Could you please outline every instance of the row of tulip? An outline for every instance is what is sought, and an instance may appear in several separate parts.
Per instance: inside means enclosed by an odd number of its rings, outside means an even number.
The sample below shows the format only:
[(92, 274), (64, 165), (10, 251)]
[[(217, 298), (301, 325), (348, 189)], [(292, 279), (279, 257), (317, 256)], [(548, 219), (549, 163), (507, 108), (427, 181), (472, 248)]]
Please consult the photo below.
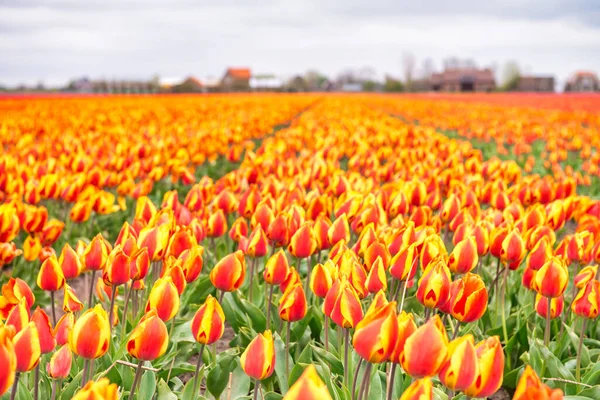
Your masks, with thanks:
[[(181, 204), (176, 190), (165, 193), (159, 208), (146, 196), (139, 197), (131, 223), (126, 223), (110, 243), (108, 231), (90, 240), (64, 245), (58, 257), (50, 250), (33, 255), (32, 246), (22, 249), (36, 272), (40, 295), (35, 297), (27, 282), (12, 278), (3, 289), (1, 298), (7, 365), (15, 364), (15, 376), (31, 371), (39, 376), (39, 362), (48, 362), (47, 377), (67, 382), (63, 398), (82, 386), (83, 397), (97, 392), (101, 399), (154, 391), (193, 399), (200, 389), (217, 398), (224, 390), (259, 396), (263, 387), (270, 398), (398, 398), (443, 398), (457, 390), (478, 398), (492, 395), (503, 385), (515, 389), (514, 398), (562, 398), (562, 391), (592, 398), (598, 384), (590, 358), (597, 345), (582, 338), (595, 332), (599, 291), (595, 265), (600, 257), (600, 203), (577, 193), (576, 179), (529, 176), (514, 163), (484, 159), (467, 144), (388, 116), (360, 99), (332, 97), (308, 109), (288, 127), (265, 139), (256, 152), (248, 151), (241, 165), (215, 182), (206, 177), (190, 188)], [(235, 333), (230, 350), (219, 353), (209, 348), (222, 338), (227, 323)], [(14, 385), (11, 395), (27, 391), (24, 381), (8, 376), (3, 388)], [(42, 309), (29, 313), (37, 300), (47, 297), (53, 323)], [(83, 276), (90, 292), (78, 293), (68, 284)], [(575, 317), (582, 317), (581, 340), (571, 339)], [(536, 311), (547, 323), (542, 335), (534, 328)], [(62, 293), (64, 316), (58, 320), (55, 293)], [(194, 373), (187, 385), (173, 371)], [(561, 356), (571, 351), (577, 354), (572, 363), (562, 363)], [(9, 208), (19, 220), (19, 201), (12, 200)], [(559, 375), (544, 384), (529, 365), (545, 380), (547, 372)], [(149, 362), (168, 371), (161, 379)], [(195, 367), (190, 365), (190, 354), (199, 352)], [(564, 301), (569, 301), (571, 313), (561, 313)], [(107, 383), (106, 375), (123, 388)], [(551, 324), (562, 314), (561, 324)]]

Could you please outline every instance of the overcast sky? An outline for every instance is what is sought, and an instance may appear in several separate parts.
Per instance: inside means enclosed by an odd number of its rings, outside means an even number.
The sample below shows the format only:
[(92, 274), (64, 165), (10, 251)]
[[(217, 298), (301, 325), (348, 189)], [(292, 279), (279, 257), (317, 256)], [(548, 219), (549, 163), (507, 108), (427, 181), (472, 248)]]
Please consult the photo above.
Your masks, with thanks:
[(163, 78), (221, 76), (226, 66), (250, 66), (255, 73), (276, 73), (284, 76), (314, 68), (333, 76), (347, 68), (373, 67), (381, 77), (385, 73), (401, 76), (401, 59), (404, 52), (414, 53), (418, 67), (426, 57), (431, 57), (438, 70), (447, 56), (471, 58), (480, 66), (496, 65), (500, 73), (506, 61), (516, 60), (526, 72), (554, 75), (561, 84), (575, 70), (590, 70), (600, 73), (600, 0), (436, 0), (426, 1), (402, 0), (163, 0), (0, 0), (0, 84), (12, 85), (42, 81), (51, 85), (62, 84), (72, 78), (83, 76), (94, 78), (149, 78), (156, 74)]

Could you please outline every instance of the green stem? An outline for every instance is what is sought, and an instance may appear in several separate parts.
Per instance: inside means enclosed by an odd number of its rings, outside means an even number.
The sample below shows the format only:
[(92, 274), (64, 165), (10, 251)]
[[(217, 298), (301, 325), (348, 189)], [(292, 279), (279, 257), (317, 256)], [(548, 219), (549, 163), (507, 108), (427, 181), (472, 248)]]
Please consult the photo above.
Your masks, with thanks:
[(258, 393), (260, 390), (260, 386), (261, 384), (259, 380), (255, 380), (255, 385), (253, 397), (253, 400), (257, 400), (258, 398)]
[(56, 312), (55, 307), (56, 309), (55, 302), (55, 293), (54, 291), (50, 291), (50, 294), (52, 306), (52, 310), (53, 326), (56, 326), (57, 321), (56, 316)]
[(20, 373), (18, 371), (15, 376), (14, 381), (12, 386), (10, 400), (15, 400), (18, 386), (18, 382), (20, 377)]
[(124, 338), (125, 330), (126, 326), (127, 316), (129, 300), (130, 299), (133, 283), (133, 281), (131, 281), (131, 285), (128, 287), (126, 287), (126, 293), (124, 307), (122, 318), (121, 337), (123, 340)]
[(397, 365), (396, 363), (392, 363), (390, 374), (390, 376), (388, 386), (387, 400), (392, 400), (393, 396), (393, 391), (395, 376)]
[(38, 400), (39, 398), (39, 379), (40, 381), (39, 375), (40, 377), (39, 364), (40, 364), (39, 361), (35, 368), (34, 373), (34, 400)]
[(367, 362), (364, 373), (363, 378), (359, 392), (358, 400), (362, 400), (366, 394), (368, 400), (368, 389), (372, 365), (372, 364)]
[(287, 321), (286, 335), (285, 352), (286, 350), (285, 362), (286, 376), (289, 376), (289, 366), (290, 348), (290, 344), (291, 326), (291, 322)]
[(273, 293), (273, 286), (275, 285), (269, 284), (269, 290), (267, 303), (266, 322), (266, 329), (268, 330), (270, 327), (270, 317), (271, 305)]
[(83, 365), (83, 369), (81, 381), (81, 387), (84, 387), (87, 382), (88, 371), (89, 361), (88, 359), (84, 359)]
[(94, 289), (94, 282), (95, 278), (96, 270), (92, 270), (90, 287), (88, 301), (88, 308), (91, 308), (92, 306), (93, 297)]
[(324, 347), (326, 352), (328, 352), (329, 344), (329, 318), (326, 314), (324, 317), (325, 338), (324, 341), (325, 339)]
[(356, 388), (358, 380), (358, 377), (361, 365), (362, 365), (363, 359), (359, 357), (359, 361), (357, 367), (356, 367), (353, 379), (351, 395), (352, 400), (354, 400), (356, 397)]
[(141, 378), (142, 372), (142, 368), (143, 360), (139, 360), (138, 364), (137, 365), (136, 371), (133, 383), (130, 391), (129, 398), (130, 399), (134, 399), (134, 396), (136, 388)]
[(548, 346), (550, 341), (550, 337), (551, 323), (550, 325), (551, 319), (551, 303), (552, 299), (550, 298), (546, 298), (547, 300), (547, 307), (546, 324), (544, 338), (544, 343), (547, 348)]
[(197, 393), (200, 382), (199, 381), (199, 372), (201, 367), (203, 363), (203, 359), (202, 356), (206, 345), (205, 344), (201, 344), (200, 348), (199, 357), (196, 367), (195, 374), (194, 391), (193, 389), (194, 397), (196, 393)]
[(576, 378), (577, 382), (580, 382), (581, 376), (581, 357), (583, 342), (584, 340), (585, 332), (587, 325), (587, 319), (584, 318), (582, 322), (580, 338), (580, 340), (578, 348), (576, 364)]
[(111, 298), (109, 312), (109, 324), (111, 335), (112, 338), (113, 319), (114, 309), (115, 297), (116, 299), (117, 286), (112, 285), (114, 286), (111, 286)]
[(505, 346), (508, 342), (508, 334), (506, 321), (505, 302), (506, 294), (506, 290), (508, 274), (509, 269), (505, 267), (504, 271), (502, 288), (501, 303), (502, 323), (503, 333), (505, 341)]
[(249, 282), (249, 287), (248, 298), (249, 302), (252, 302), (253, 294), (253, 289), (254, 271), (256, 258), (252, 258), (250, 262), (250, 269), (249, 273), (250, 277)]
[(349, 334), (350, 332), (348, 328), (344, 329), (344, 383), (346, 387), (348, 387), (349, 381)]

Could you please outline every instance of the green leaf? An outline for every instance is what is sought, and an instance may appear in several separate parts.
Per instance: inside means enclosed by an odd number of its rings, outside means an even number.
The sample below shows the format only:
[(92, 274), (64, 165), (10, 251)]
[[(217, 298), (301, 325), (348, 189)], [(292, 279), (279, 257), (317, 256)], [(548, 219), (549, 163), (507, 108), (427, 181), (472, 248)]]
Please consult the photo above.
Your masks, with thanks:
[(262, 311), (255, 305), (244, 299), (242, 299), (241, 302), (244, 308), (246, 313), (250, 319), (252, 328), (257, 332), (263, 332), (266, 328), (266, 318)]
[(306, 346), (298, 358), (290, 371), (290, 375), (288, 379), (288, 383), (290, 387), (293, 385), (303, 372), (305, 367), (306, 366), (312, 363), (312, 346)]
[(279, 384), (280, 391), (285, 394), (288, 390), (288, 377), (285, 370), (285, 361), (287, 356), (290, 367), (294, 364), (289, 353), (286, 351), (284, 343), (278, 333), (274, 333), (274, 342), (276, 355), (275, 372), (276, 377)]
[(158, 393), (157, 400), (178, 400), (178, 398), (171, 390), (165, 381), (161, 379), (158, 384)]
[(316, 357), (323, 360), (330, 365), (333, 373), (339, 375), (344, 375), (344, 368), (342, 362), (334, 355), (330, 352), (327, 352), (319, 347), (312, 344), (309, 346), (311, 346)]
[(264, 394), (264, 399), (267, 400), (279, 400), (283, 399), (283, 396), (281, 394), (277, 393), (271, 391)]
[(27, 376), (23, 377), (22, 375), (21, 378), (18, 383), (17, 395), (16, 398), (20, 400), (22, 399), (25, 400), (32, 400), (33, 398), (32, 394), (30, 392), (27, 387), (26, 383), (24, 382), (24, 378), (27, 378)]
[(245, 374), (242, 368), (238, 365), (233, 372), (232, 380), (231, 393), (231, 399), (238, 399), (247, 395), (249, 391), (251, 381), (249, 376)]
[(141, 379), (138, 397), (139, 400), (151, 400), (156, 390), (156, 377), (154, 371), (145, 371)]
[(196, 396), (199, 394), (194, 392), (194, 379), (190, 379), (186, 384), (183, 390), (181, 399), (184, 400), (194, 400), (198, 397)]
[(61, 392), (61, 398), (67, 399), (71, 399), (74, 395), (75, 391), (80, 387), (81, 379), (83, 371), (79, 371), (79, 372), (67, 386)]

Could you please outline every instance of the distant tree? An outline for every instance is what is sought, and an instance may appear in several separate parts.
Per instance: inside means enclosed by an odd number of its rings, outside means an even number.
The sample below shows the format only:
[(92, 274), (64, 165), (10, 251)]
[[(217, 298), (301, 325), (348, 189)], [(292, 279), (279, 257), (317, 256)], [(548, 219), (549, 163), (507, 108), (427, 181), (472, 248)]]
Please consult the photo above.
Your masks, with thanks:
[(503, 69), (501, 90), (506, 91), (513, 91), (517, 89), (519, 82), (521, 74), (519, 66), (515, 61), (510, 61), (505, 64)]
[(384, 85), (383, 90), (386, 92), (403, 92), (404, 90), (404, 86), (401, 81), (400, 81), (389, 76), (386, 76)]
[(323, 83), (328, 80), (327, 76), (323, 74), (316, 70), (308, 70), (305, 74), (304, 79), (308, 87), (308, 90), (318, 90), (322, 87)]
[(404, 52), (402, 58), (402, 70), (403, 72), (405, 85), (407, 90), (410, 91), (412, 86), (412, 82), (415, 74), (416, 59), (413, 53), (408, 52)]
[(377, 82), (376, 82), (372, 80), (367, 80), (363, 82), (363, 91), (368, 92), (372, 92), (377, 90), (377, 86), (378, 86)]

